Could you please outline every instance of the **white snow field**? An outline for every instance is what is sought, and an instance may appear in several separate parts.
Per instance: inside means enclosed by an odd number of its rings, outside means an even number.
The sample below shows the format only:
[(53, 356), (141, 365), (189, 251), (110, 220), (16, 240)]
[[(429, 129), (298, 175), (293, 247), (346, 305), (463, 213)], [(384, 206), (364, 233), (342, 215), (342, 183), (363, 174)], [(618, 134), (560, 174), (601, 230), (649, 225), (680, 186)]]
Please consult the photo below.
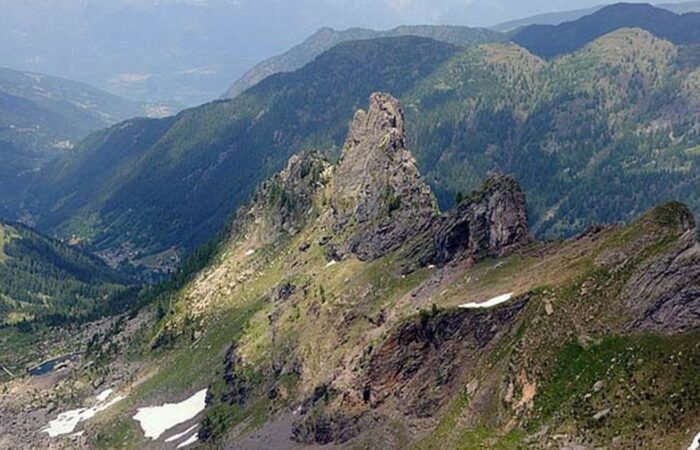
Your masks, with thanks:
[(691, 444), (689, 448), (688, 446), (688, 450), (700, 450), (700, 433), (698, 433)]
[(178, 433), (165, 439), (165, 442), (171, 442), (176, 441), (193, 432), (199, 425), (195, 424), (184, 431), (180, 433)]
[(178, 445), (177, 448), (183, 448), (188, 446), (198, 441), (198, 435), (199, 434), (195, 433), (193, 435), (189, 437), (189, 438)]
[(113, 392), (113, 389), (106, 389), (106, 390), (97, 395), (96, 398), (98, 402), (102, 402), (106, 400)]
[(80, 408), (62, 413), (55, 419), (49, 422), (49, 424), (41, 430), (53, 437), (73, 433), (78, 424), (95, 416), (96, 414), (109, 408), (126, 397), (122, 396), (118, 396), (108, 401), (107, 400), (113, 394), (113, 389), (108, 389), (96, 396), (97, 402), (92, 407), (86, 408)]
[(206, 408), (205, 402), (207, 393), (207, 389), (203, 389), (187, 399), (179, 403), (169, 404), (169, 403), (159, 406), (140, 408), (137, 413), (133, 418), (139, 423), (144, 432), (145, 436), (154, 440), (157, 439), (168, 430), (195, 417)]
[(511, 300), (513, 296), (513, 293), (508, 293), (491, 299), (485, 302), (479, 303), (468, 303), (460, 305), (459, 307), (465, 309), (471, 309), (490, 308), (507, 302)]

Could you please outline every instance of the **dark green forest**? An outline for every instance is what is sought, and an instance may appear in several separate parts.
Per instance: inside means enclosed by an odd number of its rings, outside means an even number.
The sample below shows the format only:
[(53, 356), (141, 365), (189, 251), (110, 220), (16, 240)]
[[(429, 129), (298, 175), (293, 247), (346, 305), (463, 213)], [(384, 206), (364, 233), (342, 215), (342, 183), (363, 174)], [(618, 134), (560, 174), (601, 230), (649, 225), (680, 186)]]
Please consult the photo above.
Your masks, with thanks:
[(117, 306), (119, 295), (126, 292), (128, 281), (125, 277), (113, 271), (96, 258), (55, 240), (44, 237), (22, 225), (0, 222), (0, 325), (15, 324), (27, 321), (43, 320), (51, 325), (88, 317)]

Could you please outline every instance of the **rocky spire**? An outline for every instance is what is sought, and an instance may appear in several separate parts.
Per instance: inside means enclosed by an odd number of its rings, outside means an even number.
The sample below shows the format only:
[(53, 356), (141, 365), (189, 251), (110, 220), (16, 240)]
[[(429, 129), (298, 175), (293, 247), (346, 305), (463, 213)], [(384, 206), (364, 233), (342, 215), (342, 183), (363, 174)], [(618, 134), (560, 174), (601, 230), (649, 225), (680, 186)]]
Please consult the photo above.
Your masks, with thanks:
[(341, 254), (352, 253), (362, 260), (376, 259), (397, 248), (407, 240), (426, 230), (437, 215), (436, 200), (430, 189), (421, 177), (415, 160), (405, 146), (405, 124), (403, 112), (399, 101), (387, 94), (376, 93), (371, 96), (368, 111), (359, 110), (355, 115), (333, 183), (332, 198), (335, 231), (340, 234), (347, 233), (338, 249)]

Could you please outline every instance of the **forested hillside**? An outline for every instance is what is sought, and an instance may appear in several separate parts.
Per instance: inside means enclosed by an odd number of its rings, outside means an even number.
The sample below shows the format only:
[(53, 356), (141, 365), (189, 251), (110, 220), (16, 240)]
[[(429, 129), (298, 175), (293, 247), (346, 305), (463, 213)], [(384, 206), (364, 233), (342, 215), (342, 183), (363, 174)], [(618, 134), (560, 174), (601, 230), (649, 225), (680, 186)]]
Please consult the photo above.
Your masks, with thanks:
[(120, 291), (124, 291), (127, 280), (110, 269), (95, 257), (82, 253), (67, 245), (43, 236), (22, 225), (8, 223), (0, 221), (0, 326), (38, 319), (44, 320), (51, 324), (60, 324), (82, 318), (90, 317), (100, 310), (106, 311), (116, 305), (109, 305)]
[(402, 26), (386, 31), (380, 31), (356, 28), (340, 31), (327, 28), (323, 28), (300, 44), (293, 47), (285, 53), (261, 62), (251, 69), (231, 86), (223, 97), (234, 98), (247, 89), (274, 74), (298, 70), (324, 52), (343, 42), (390, 37), (411, 36), (424, 37), (460, 46), (464, 46), (503, 41), (507, 39), (505, 35), (488, 29), (457, 26)]
[(562, 23), (558, 25), (532, 25), (516, 32), (512, 40), (535, 54), (547, 59), (577, 50), (603, 35), (624, 27), (643, 29), (679, 45), (700, 44), (700, 13), (691, 13), (679, 14), (647, 4), (638, 4), (621, 3), (608, 6), (574, 21)]

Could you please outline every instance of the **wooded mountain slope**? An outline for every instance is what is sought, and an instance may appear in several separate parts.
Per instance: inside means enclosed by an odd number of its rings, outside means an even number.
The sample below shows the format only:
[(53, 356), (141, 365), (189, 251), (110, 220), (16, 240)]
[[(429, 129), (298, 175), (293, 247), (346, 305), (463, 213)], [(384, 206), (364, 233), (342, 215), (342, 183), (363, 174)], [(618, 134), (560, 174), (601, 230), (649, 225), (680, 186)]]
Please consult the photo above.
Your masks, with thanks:
[(95, 257), (81, 252), (67, 245), (45, 237), (20, 224), (12, 224), (0, 221), (0, 326), (38, 319), (45, 320), (52, 324), (62, 324), (82, 318), (89, 317), (99, 309), (109, 310), (109, 303), (116, 293), (125, 288), (127, 281), (125, 277), (114, 272)]
[(532, 25), (516, 32), (512, 40), (535, 54), (547, 59), (579, 49), (594, 40), (606, 34), (621, 28), (641, 28), (679, 45), (700, 44), (700, 13), (695, 12), (680, 14), (646, 4), (618, 3), (598, 10), (577, 20), (556, 25)]
[(323, 28), (300, 44), (280, 55), (259, 63), (233, 84), (223, 97), (228, 98), (234, 98), (241, 93), (266, 78), (277, 73), (291, 72), (301, 68), (312, 61), (322, 53), (343, 42), (388, 37), (411, 36), (425, 37), (459, 46), (465, 46), (493, 42), (506, 41), (505, 35), (486, 29), (455, 26), (402, 26), (388, 31), (380, 31), (356, 28), (339, 31), (328, 28)]
[(186, 111), (171, 119), (130, 121), (89, 137), (69, 156), (46, 170), (42, 177), (48, 184), (34, 186), (38, 228), (67, 238), (74, 237), (115, 261), (135, 261), (152, 266), (172, 267), (179, 253), (191, 250), (216, 234), (227, 216), (251, 194), (254, 185), (281, 167), (288, 156), (303, 149), (317, 149), (332, 158), (337, 156), (347, 127), (347, 117), (358, 105), (357, 100), (378, 89), (393, 93), (405, 103), (409, 143), (442, 208), (452, 206), (456, 193), (472, 190), (491, 171), (516, 174), (529, 196), (531, 225), (538, 236), (568, 236), (594, 223), (628, 220), (657, 203), (678, 198), (698, 211), (698, 176), (700, 56), (693, 46), (678, 46), (639, 29), (621, 29), (598, 39), (575, 52), (547, 62), (514, 44), (489, 44), (464, 49), (423, 38), (404, 37), (342, 43), (299, 71), (273, 76), (231, 101), (220, 101)]

